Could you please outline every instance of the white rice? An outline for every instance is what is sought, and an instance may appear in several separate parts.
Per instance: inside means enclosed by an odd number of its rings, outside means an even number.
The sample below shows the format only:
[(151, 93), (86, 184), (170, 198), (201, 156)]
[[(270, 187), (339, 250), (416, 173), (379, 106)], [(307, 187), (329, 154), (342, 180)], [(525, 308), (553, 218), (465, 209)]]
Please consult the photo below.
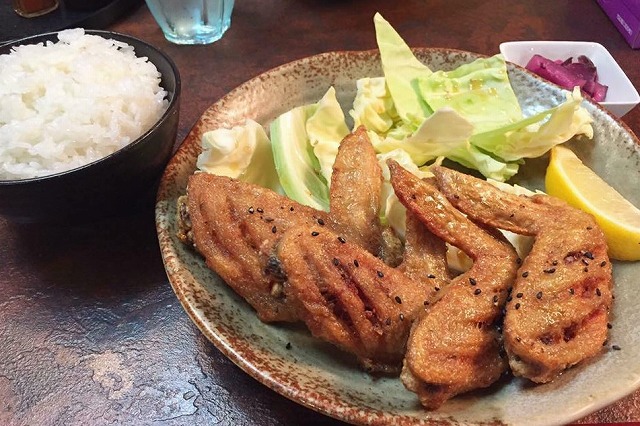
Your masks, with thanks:
[(0, 55), (0, 180), (22, 179), (43, 176), (75, 168), (104, 157), (127, 145), (148, 130), (160, 117), (167, 108), (166, 92), (160, 85), (160, 74), (155, 66), (145, 58), (136, 57), (133, 47), (121, 42), (83, 33), (83, 29), (64, 30), (58, 34), (58, 41), (15, 47), (10, 54)]

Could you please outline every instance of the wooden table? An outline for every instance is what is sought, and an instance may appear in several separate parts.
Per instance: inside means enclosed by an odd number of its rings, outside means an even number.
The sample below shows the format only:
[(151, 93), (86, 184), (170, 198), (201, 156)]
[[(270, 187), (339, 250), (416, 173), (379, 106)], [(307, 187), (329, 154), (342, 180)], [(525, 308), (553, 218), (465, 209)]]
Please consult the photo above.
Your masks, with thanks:
[[(0, 218), (0, 424), (188, 424), (265, 425), (332, 424), (341, 423), (299, 406), (258, 383), (225, 358), (192, 324), (174, 295), (165, 275), (156, 238), (153, 212), (150, 208), (113, 221), (60, 227), (14, 224)], [(110, 29), (136, 36), (161, 48), (173, 58), (181, 71), (183, 87), (178, 145), (203, 111), (211, 104), (242, 82), (282, 63), (325, 51), (373, 49), (375, 45), (372, 17), (378, 10), (392, 23), (411, 46), (451, 47), (487, 54), (497, 53), (500, 42), (511, 40), (591, 40), (606, 46), (636, 86), (640, 88), (640, 51), (631, 50), (595, 1), (541, 0), (535, 2), (510, 0), (239, 0), (235, 6), (231, 28), (221, 41), (209, 46), (177, 46), (166, 42), (145, 5), (115, 24)], [(615, 422), (640, 421), (640, 391), (582, 420), (586, 422)], [(622, 119), (635, 132), (640, 135), (640, 107)]]

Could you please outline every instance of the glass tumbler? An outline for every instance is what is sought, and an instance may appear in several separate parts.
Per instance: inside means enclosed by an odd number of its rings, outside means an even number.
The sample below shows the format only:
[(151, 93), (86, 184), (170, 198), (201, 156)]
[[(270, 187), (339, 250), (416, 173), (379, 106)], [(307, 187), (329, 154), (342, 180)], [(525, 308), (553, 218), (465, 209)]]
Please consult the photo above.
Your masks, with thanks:
[(21, 16), (29, 18), (40, 16), (48, 13), (58, 8), (59, 4), (59, 0), (13, 0), (13, 7), (15, 12)]
[(146, 3), (155, 19), (161, 28), (166, 39), (177, 44), (208, 44), (219, 40), (230, 26), (234, 0), (146, 0)]

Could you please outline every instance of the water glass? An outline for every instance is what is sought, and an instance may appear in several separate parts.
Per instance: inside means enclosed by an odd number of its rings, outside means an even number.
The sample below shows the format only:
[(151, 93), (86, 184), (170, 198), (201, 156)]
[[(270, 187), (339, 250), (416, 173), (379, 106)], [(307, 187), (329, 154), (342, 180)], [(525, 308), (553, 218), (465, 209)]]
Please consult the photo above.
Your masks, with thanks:
[(177, 44), (208, 44), (219, 40), (230, 26), (232, 9), (234, 5), (234, 0), (146, 0), (146, 3), (155, 19), (161, 28), (166, 39)]

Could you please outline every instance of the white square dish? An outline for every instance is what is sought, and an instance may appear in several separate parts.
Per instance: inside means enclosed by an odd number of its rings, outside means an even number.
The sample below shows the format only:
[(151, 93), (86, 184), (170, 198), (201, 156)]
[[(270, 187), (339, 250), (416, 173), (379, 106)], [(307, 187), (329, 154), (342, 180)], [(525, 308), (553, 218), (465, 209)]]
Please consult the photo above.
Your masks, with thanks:
[(538, 54), (552, 60), (564, 60), (570, 57), (587, 56), (596, 66), (600, 83), (609, 87), (605, 101), (599, 103), (617, 117), (622, 117), (640, 102), (640, 95), (624, 72), (609, 52), (601, 44), (593, 42), (571, 41), (515, 41), (513, 42), (505, 42), (500, 44), (500, 52), (506, 61), (525, 67), (533, 55)]

